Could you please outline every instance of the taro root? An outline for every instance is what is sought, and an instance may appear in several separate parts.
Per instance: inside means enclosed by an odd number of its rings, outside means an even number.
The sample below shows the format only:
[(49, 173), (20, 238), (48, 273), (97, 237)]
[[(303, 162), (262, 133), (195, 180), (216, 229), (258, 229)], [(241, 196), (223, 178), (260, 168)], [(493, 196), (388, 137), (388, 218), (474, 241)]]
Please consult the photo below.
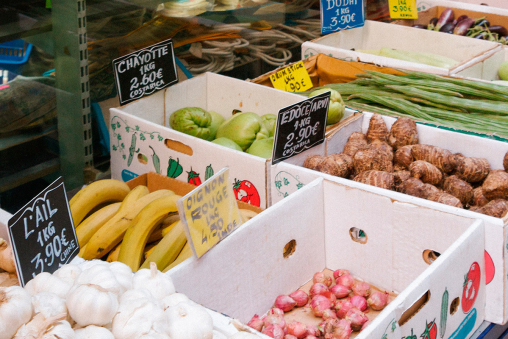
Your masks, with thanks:
[(487, 215), (499, 218), (503, 218), (508, 211), (508, 201), (507, 201), (503, 199), (496, 199), (491, 201), (482, 207), (479, 212)]
[(504, 157), (503, 160), (503, 166), (505, 171), (508, 171), (508, 152), (507, 152)]
[(376, 149), (362, 149), (357, 152), (353, 158), (354, 169), (356, 174), (366, 171), (371, 170), (375, 170), (391, 172), (393, 171), (393, 167), (392, 162), (390, 158), (387, 154)]
[(456, 169), (456, 173), (461, 179), (471, 183), (480, 182), (486, 178), (490, 171), (490, 165), (487, 160), (483, 158), (478, 158), (468, 157), (460, 160)]
[(469, 211), (480, 213), (482, 213), (482, 207), (476, 206), (471, 206), (469, 209)]
[(406, 145), (408, 146), (403, 146), (397, 149), (394, 155), (394, 157), (393, 161), (395, 166), (399, 166), (403, 168), (408, 168), (410, 165), (414, 160), (414, 159), (412, 155), (412, 145)]
[(303, 164), (303, 167), (311, 169), (316, 169), (319, 164), (319, 163), (323, 161), (325, 157), (320, 155), (309, 155), (305, 160)]
[(366, 134), (366, 138), (369, 143), (376, 140), (386, 141), (389, 133), (388, 129), (381, 115), (375, 113), (370, 120), (368, 129)]
[(358, 150), (366, 148), (368, 145), (365, 135), (360, 132), (353, 132), (348, 139), (347, 143), (344, 147), (343, 153), (344, 153), (352, 157), (354, 157), (354, 156)]
[(394, 188), (394, 175), (389, 172), (373, 170), (369, 170), (371, 171), (366, 171), (359, 174), (353, 180), (359, 182), (382, 188), (393, 190)]
[(422, 182), (431, 184), (435, 185), (439, 184), (442, 180), (443, 176), (441, 172), (437, 167), (430, 163), (422, 160), (418, 160), (414, 162), (409, 166), (409, 171), (411, 172), (411, 176), (421, 180)]
[(369, 144), (368, 148), (371, 149), (376, 149), (382, 152), (387, 154), (390, 158), (392, 161), (394, 156), (394, 155), (392, 147), (386, 142), (384, 141), (378, 140), (374, 140), (373, 142)]
[(473, 189), (473, 196), (469, 204), (473, 206), (483, 207), (485, 205), (490, 201), (484, 196), (482, 186)]
[(443, 185), (443, 190), (446, 192), (451, 194), (459, 199), (464, 206), (472, 199), (473, 195), (473, 189), (471, 185), (467, 182), (461, 179), (456, 175), (452, 175), (445, 179)]
[(428, 162), (432, 164), (445, 173), (451, 173), (455, 168), (455, 159), (452, 153), (449, 151), (436, 146), (419, 144), (413, 146), (411, 150), (413, 156), (415, 160), (423, 160)]
[(486, 199), (490, 200), (499, 199), (508, 199), (508, 173), (502, 170), (492, 170), (488, 175), (484, 181), (481, 187), (484, 195)]
[(388, 138), (388, 142), (390, 146), (392, 146), (394, 150), (398, 150), (401, 147), (409, 145), (413, 145), (418, 143), (418, 136), (416, 124), (411, 118), (407, 117), (400, 117), (392, 126)]
[(452, 163), (454, 168), (456, 169), (460, 163), (461, 162), (466, 158), (465, 156), (460, 153), (454, 153), (452, 157)]
[(315, 169), (318, 171), (335, 176), (339, 176), (345, 172), (346, 174), (347, 172), (347, 166), (346, 164), (345, 168), (340, 166), (339, 165), (335, 160), (333, 157), (326, 156), (320, 163), (319, 163)]
[(444, 192), (439, 192), (437, 193), (433, 193), (428, 196), (427, 199), (433, 201), (445, 204), (456, 207), (463, 208), (463, 206), (459, 199), (452, 195), (448, 193)]
[(334, 154), (327, 156), (333, 159), (338, 165), (341, 169), (339, 174), (337, 175), (340, 177), (347, 178), (353, 170), (353, 161), (352, 157), (346, 154), (342, 153), (338, 154)]
[(420, 180), (411, 176), (410, 178), (404, 181), (398, 185), (397, 190), (402, 193), (417, 197), (426, 199), (430, 194), (439, 192), (439, 189), (432, 185), (424, 183)]
[(400, 171), (396, 171), (392, 174), (394, 174), (394, 179), (395, 185), (398, 185), (407, 180), (411, 177), (411, 175), (410, 171), (404, 170), (398, 170)]

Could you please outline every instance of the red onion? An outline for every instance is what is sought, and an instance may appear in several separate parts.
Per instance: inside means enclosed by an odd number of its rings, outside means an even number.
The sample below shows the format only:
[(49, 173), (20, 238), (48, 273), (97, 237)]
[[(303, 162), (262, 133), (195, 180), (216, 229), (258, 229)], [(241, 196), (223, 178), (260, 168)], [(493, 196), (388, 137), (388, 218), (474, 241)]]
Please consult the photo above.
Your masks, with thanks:
[(352, 297), (351, 296), (350, 301), (353, 306), (354, 307), (358, 308), (360, 311), (364, 312), (369, 309), (368, 308), (367, 301), (363, 296), (356, 295)]
[(318, 272), (314, 274), (313, 278), (313, 282), (316, 283), (322, 283), (328, 287), (330, 287), (332, 283), (332, 278), (326, 275), (322, 272)]
[(327, 292), (323, 292), (319, 295), (321, 295), (325, 297), (330, 300), (331, 304), (331, 307), (334, 307), (335, 303), (337, 299), (335, 295), (331, 292), (329, 291), (325, 291)]
[(335, 280), (339, 277), (346, 274), (350, 274), (351, 273), (347, 270), (343, 269), (338, 269), (333, 272), (333, 276)]
[(308, 325), (307, 327), (308, 331), (308, 335), (311, 335), (317, 337), (321, 336), (321, 333), (317, 326), (313, 325)]
[(256, 313), (252, 318), (247, 324), (247, 325), (256, 330), (260, 332), (261, 332), (262, 328), (263, 328), (264, 322)]
[(313, 335), (308, 335), (304, 338), (307, 339), (317, 339), (319, 338)]
[(352, 290), (349, 288), (345, 286), (338, 284), (336, 284), (330, 288), (330, 290), (338, 299), (347, 297)]
[(282, 328), (286, 327), (286, 323), (283, 315), (275, 314), (270, 314), (262, 318), (263, 321), (265, 326), (268, 327), (271, 325), (277, 325)]
[(357, 282), (353, 284), (352, 289), (355, 295), (358, 295), (366, 298), (370, 295), (371, 291), (370, 285), (368, 283), (362, 282)]
[(319, 324), (318, 327), (319, 328), (320, 328), (322, 333), (325, 337), (332, 332), (334, 328), (338, 323), (338, 319), (327, 319)]
[(362, 331), (370, 324), (371, 320), (369, 320), (363, 324), (361, 330), (359, 331)]
[(311, 299), (312, 298), (317, 295), (321, 294), (324, 292), (329, 291), (328, 287), (325, 284), (321, 283), (314, 283), (311, 287), (309, 291), (309, 295)]
[(295, 321), (294, 322), (288, 323), (287, 326), (287, 333), (296, 337), (297, 338), (304, 338), (308, 333), (307, 327), (305, 324)]
[(345, 274), (340, 276), (336, 279), (336, 283), (340, 285), (342, 285), (351, 289), (354, 283), (355, 282), (353, 277), (349, 274)]
[(284, 337), (284, 339), (299, 339), (295, 336), (290, 334), (286, 334)]
[(341, 319), (334, 328), (332, 334), (331, 338), (334, 339), (347, 339), (350, 337), (352, 330), (351, 326), (349, 321), (347, 320)]
[(349, 297), (348, 299), (338, 300), (335, 305), (335, 309), (337, 313), (338, 318), (343, 319), (344, 319), (347, 313), (353, 306), (351, 303)]
[(355, 331), (360, 331), (364, 323), (368, 321), (367, 317), (363, 312), (358, 309), (354, 307), (347, 312), (345, 319), (350, 321), (351, 323), (351, 328)]
[(264, 328), (262, 332), (262, 333), (267, 335), (273, 338), (278, 339), (283, 339), (285, 334), (283, 328), (279, 326), (275, 325), (271, 325)]
[(337, 317), (336, 312), (332, 309), (327, 309), (323, 311), (322, 319), (323, 318), (324, 320), (331, 319), (337, 319)]
[(270, 309), (267, 313), (267, 315), (271, 315), (275, 314), (283, 316), (284, 315), (284, 311), (278, 308), (274, 307)]
[(288, 295), (296, 301), (296, 306), (299, 307), (303, 306), (307, 304), (309, 298), (308, 294), (304, 291), (300, 290), (298, 290)]
[(331, 308), (332, 305), (329, 299), (324, 296), (320, 295), (317, 295), (311, 299), (310, 305), (315, 316), (321, 317), (323, 314), (324, 310)]
[(280, 309), (285, 312), (289, 312), (290, 311), (295, 307), (297, 303), (294, 299), (287, 295), (279, 295), (276, 299), (274, 305), (275, 307)]
[(368, 298), (367, 303), (373, 310), (379, 311), (383, 309), (387, 304), (388, 302), (389, 294), (386, 292), (381, 292), (375, 291), (377, 292), (372, 293), (370, 297)]

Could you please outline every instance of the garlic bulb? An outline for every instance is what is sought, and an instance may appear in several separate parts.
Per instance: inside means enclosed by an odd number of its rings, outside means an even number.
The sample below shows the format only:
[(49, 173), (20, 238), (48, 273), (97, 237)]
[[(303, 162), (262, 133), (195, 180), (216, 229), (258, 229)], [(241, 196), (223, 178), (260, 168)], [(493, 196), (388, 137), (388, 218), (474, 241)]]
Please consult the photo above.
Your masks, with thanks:
[(85, 261), (86, 263), (86, 260), (78, 256), (76, 256), (68, 263), (74, 265), (78, 265), (78, 266), (84, 263)]
[(180, 303), (177, 305), (169, 308), (164, 311), (166, 313), (168, 320), (168, 333), (171, 338), (188, 339), (200, 338), (201, 339), (213, 339), (213, 321), (211, 317), (208, 313), (202, 306), (194, 305), (187, 303)]
[(0, 287), (0, 339), (10, 339), (22, 325), (30, 321), (32, 314), (31, 296), (22, 287), (16, 286), (10, 287)]
[(165, 310), (169, 307), (176, 306), (178, 303), (183, 302), (191, 302), (189, 298), (184, 294), (180, 293), (174, 293), (172, 294), (167, 296), (162, 299), (161, 302), (164, 310)]
[(89, 325), (89, 326), (79, 329), (75, 330), (76, 335), (75, 339), (115, 339), (115, 338), (111, 332), (107, 329), (103, 327), (99, 327), (94, 325)]
[(240, 331), (229, 337), (229, 339), (259, 339), (260, 337), (254, 334), (244, 331)]
[(159, 333), (151, 331), (147, 334), (141, 336), (139, 339), (171, 339), (168, 335), (163, 333)]
[(133, 273), (130, 267), (123, 263), (122, 262), (114, 261), (108, 265), (109, 269), (115, 274), (117, 280), (125, 289), (126, 290), (132, 289), (132, 285)]
[(124, 293), (120, 299), (120, 304), (116, 315), (113, 320), (112, 327), (112, 333), (116, 338), (129, 339), (136, 339), (151, 332), (165, 333), (167, 330), (167, 320), (163, 310), (158, 301), (152, 296), (148, 290), (144, 289), (130, 290)]
[(68, 312), (74, 321), (81, 326), (94, 325), (105, 325), (111, 322), (118, 309), (118, 299), (117, 295), (99, 286), (91, 284), (83, 284), (85, 285), (80, 285), (73, 289), (69, 294), (66, 301)]
[(64, 320), (57, 322), (54, 326), (41, 337), (41, 339), (75, 339), (76, 337), (75, 333), (71, 326), (69, 322), (68, 322)]
[(65, 300), (61, 298), (57, 295), (51, 292), (41, 292), (31, 297), (31, 300), (34, 314), (40, 313), (46, 318), (64, 313), (67, 314), (67, 309), (66, 305)]
[(60, 297), (60, 298), (65, 299), (72, 285), (57, 277), (47, 272), (42, 272), (33, 279), (28, 282), (25, 286), (25, 290), (33, 296), (41, 292), (50, 292), (54, 293)]
[(103, 265), (97, 264), (99, 265), (94, 265), (86, 269), (82, 270), (81, 274), (76, 278), (75, 283), (77, 285), (90, 284), (99, 286), (108, 291), (114, 293), (119, 296), (125, 292), (126, 288), (120, 284), (116, 277), (115, 273), (109, 269), (109, 264)]
[(86, 270), (94, 266), (99, 265), (106, 265), (106, 267), (109, 263), (105, 261), (98, 259), (94, 259), (92, 260), (84, 260), (80, 263), (78, 264), (82, 271)]
[(13, 338), (14, 339), (38, 339), (52, 327), (58, 322), (66, 317), (66, 314), (63, 313), (58, 315), (47, 318), (45, 318), (42, 314), (38, 313), (28, 322), (20, 327)]
[(137, 271), (134, 275), (133, 280), (133, 289), (141, 288), (145, 288), (150, 291), (155, 298), (159, 300), (171, 294), (175, 293), (175, 289), (171, 277), (167, 274), (163, 273), (157, 270), (157, 264), (151, 261), (150, 265), (150, 269), (141, 269)]
[(58, 277), (71, 285), (73, 285), (75, 281), (75, 280), (80, 274), (82, 270), (79, 266), (71, 264), (66, 264), (61, 267), (53, 273), (53, 275)]
[(213, 330), (213, 339), (228, 339), (226, 335), (221, 332), (217, 331), (218, 330)]

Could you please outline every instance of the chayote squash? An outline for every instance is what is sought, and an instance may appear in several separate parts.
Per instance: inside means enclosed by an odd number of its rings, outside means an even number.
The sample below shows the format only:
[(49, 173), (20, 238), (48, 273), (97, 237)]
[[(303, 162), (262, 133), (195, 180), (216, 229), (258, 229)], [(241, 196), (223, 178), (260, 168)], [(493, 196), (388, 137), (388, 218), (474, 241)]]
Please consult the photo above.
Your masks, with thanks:
[(244, 150), (248, 149), (255, 140), (265, 139), (269, 137), (269, 133), (265, 125), (261, 119), (257, 114), (249, 112), (237, 113), (223, 123), (219, 128), (216, 135), (217, 138), (224, 137), (232, 140)]

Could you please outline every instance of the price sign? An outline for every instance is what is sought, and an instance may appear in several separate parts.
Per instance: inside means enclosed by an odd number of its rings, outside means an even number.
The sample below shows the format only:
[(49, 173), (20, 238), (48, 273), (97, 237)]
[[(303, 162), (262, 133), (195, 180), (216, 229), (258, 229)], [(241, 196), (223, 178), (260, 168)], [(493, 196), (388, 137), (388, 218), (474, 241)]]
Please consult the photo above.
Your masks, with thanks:
[(172, 39), (164, 41), (113, 60), (113, 65), (120, 104), (122, 105), (151, 94), (157, 91), (167, 87), (178, 81), (173, 45)]
[(294, 155), (298, 154), (310, 148), (323, 142), (325, 138), (327, 115), (331, 92), (326, 92), (281, 109), (278, 114), (274, 140), (274, 145), (272, 159), (272, 164), (275, 164)]
[(364, 10), (364, 0), (321, 0), (320, 8), (321, 16), (321, 24), (322, 34), (327, 34), (343, 30), (364, 26), (365, 19)]
[(390, 17), (393, 19), (418, 19), (418, 12), (416, 2), (416, 0), (389, 0), (389, 7)]
[(195, 189), (180, 199), (178, 201), (177, 207), (187, 235), (187, 238), (195, 254), (199, 258), (215, 245), (234, 231), (242, 222), (237, 203), (230, 180), (228, 167), (221, 170)]
[(42, 271), (52, 273), (61, 266), (71, 261), (79, 253), (79, 246), (75, 231), (63, 181), (61, 176), (16, 213), (8, 222), (9, 235), (14, 254), (18, 276), (22, 286)]
[(274, 87), (274, 88), (290, 92), (296, 92), (305, 91), (313, 87), (312, 82), (308, 73), (302, 61), (277, 71), (274, 74), (270, 75), (270, 79)]

